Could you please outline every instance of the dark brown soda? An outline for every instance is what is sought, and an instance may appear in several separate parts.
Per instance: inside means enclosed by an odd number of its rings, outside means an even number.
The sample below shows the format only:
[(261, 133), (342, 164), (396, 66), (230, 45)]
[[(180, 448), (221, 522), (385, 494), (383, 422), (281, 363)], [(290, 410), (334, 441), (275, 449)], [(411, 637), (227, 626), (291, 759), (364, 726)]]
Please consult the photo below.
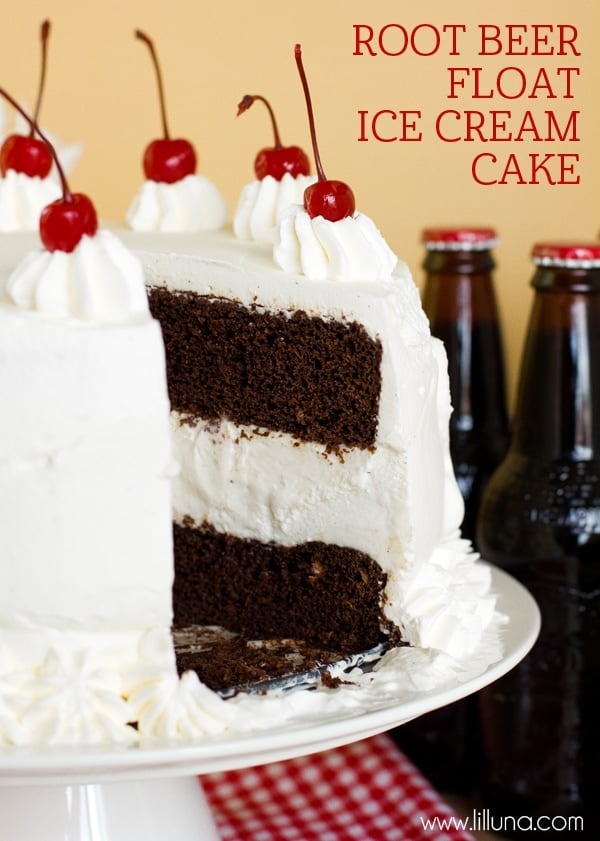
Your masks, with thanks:
[(432, 334), (443, 341), (448, 358), (448, 369), (453, 410), (450, 420), (450, 449), (455, 473), (465, 504), (465, 517), (461, 529), (464, 536), (475, 542), (475, 525), (483, 491), (492, 473), (505, 455), (509, 441), (509, 426), (506, 402), (505, 372), (500, 325), (492, 274), (494, 261), (489, 250), (475, 251), (429, 251), (424, 264), (427, 273), (423, 299), (424, 309), (430, 320)]
[[(476, 519), (483, 491), (492, 473), (505, 455), (509, 439), (509, 425), (506, 405), (504, 360), (498, 311), (492, 274), (495, 264), (490, 245), (496, 233), (485, 229), (437, 229), (425, 232), (425, 239), (430, 241), (424, 262), (425, 278), (423, 305), (429, 320), (432, 334), (443, 341), (448, 358), (450, 393), (453, 410), (450, 420), (450, 451), (457, 481), (465, 503), (465, 515), (461, 528), (464, 536), (474, 541)], [(435, 711), (404, 726), (394, 736), (402, 748), (435, 786), (447, 792), (469, 793), (473, 788), (479, 762), (478, 712), (475, 698), (471, 697)], [(481, 242), (459, 242), (461, 237), (476, 238)]]
[(479, 693), (483, 748), (481, 783), (484, 804), (494, 815), (520, 818), (521, 833), (504, 829), (509, 837), (524, 837), (530, 829), (527, 819), (541, 822), (565, 835), (565, 821), (572, 817), (583, 823), (570, 825), (575, 837), (595, 837), (599, 826), (600, 804), (596, 791), (600, 746), (600, 267), (539, 266), (532, 281), (535, 293), (522, 360), (512, 442), (507, 457), (491, 479), (483, 500), (478, 529), (479, 542), (485, 558), (523, 582), (536, 598), (542, 614), (542, 633), (529, 655), (506, 676)]

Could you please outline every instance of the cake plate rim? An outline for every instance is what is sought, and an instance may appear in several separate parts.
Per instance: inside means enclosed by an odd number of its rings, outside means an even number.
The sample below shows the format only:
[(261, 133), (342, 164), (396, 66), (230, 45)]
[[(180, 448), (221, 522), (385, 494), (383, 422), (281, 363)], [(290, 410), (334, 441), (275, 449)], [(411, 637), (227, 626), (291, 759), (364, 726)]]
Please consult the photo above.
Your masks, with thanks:
[(495, 681), (519, 663), (535, 643), (541, 626), (541, 618), (537, 604), (526, 588), (504, 571), (491, 566), (492, 588), (497, 597), (497, 608), (508, 620), (502, 630), (503, 650), (502, 658), (488, 666), (482, 673), (463, 682), (451, 683), (440, 689), (417, 693), (410, 700), (390, 699), (380, 708), (319, 720), (296, 721), (265, 731), (259, 730), (186, 745), (176, 744), (153, 746), (95, 748), (77, 746), (72, 748), (0, 748), (0, 786), (64, 783), (112, 782), (214, 773), (280, 761), (336, 747), (369, 737), (401, 725), (421, 715), (470, 695)]

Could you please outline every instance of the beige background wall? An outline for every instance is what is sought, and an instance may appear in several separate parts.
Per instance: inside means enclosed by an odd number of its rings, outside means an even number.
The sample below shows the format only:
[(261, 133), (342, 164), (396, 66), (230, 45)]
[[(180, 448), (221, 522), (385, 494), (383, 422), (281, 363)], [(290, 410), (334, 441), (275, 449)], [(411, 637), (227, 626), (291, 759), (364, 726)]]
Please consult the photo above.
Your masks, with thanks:
[[(12, 7), (0, 30), (0, 83), (20, 98), (33, 102), (39, 67), (38, 31), (44, 16), (53, 21), (47, 91), (41, 123), (64, 139), (84, 142), (84, 154), (72, 177), (72, 187), (90, 193), (104, 219), (121, 219), (142, 177), (141, 158), (145, 144), (160, 133), (155, 83), (146, 48), (132, 37), (135, 27), (154, 36), (163, 66), (171, 134), (192, 138), (199, 154), (200, 170), (217, 182), (233, 209), (241, 186), (252, 177), (255, 151), (272, 142), (266, 113), (257, 107), (236, 121), (236, 103), (247, 92), (269, 96), (278, 115), (283, 141), (310, 147), (303, 97), (293, 58), (293, 43), (301, 41), (312, 90), (323, 162), (327, 175), (350, 182), (360, 209), (374, 217), (390, 244), (412, 269), (418, 284), (422, 284), (420, 230), (430, 224), (487, 224), (499, 231), (497, 283), (506, 340), (510, 388), (512, 395), (530, 301), (530, 246), (540, 239), (597, 239), (600, 228), (600, 120), (598, 113), (600, 82), (600, 4), (595, 0), (503, 0), (502, 4), (431, 0), (408, 4), (392, 0), (306, 0), (294, 4), (275, 0), (201, 2), (197, 0), (103, 0), (30, 0)], [(545, 111), (552, 110), (563, 129), (570, 111), (578, 110), (576, 140), (467, 141), (443, 142), (434, 135), (435, 115), (447, 108), (483, 111), (489, 136), (489, 109), (512, 111), (506, 130), (517, 132), (525, 111), (530, 109), (542, 138), (546, 133)], [(507, 155), (514, 154), (527, 180), (529, 155), (568, 155), (579, 185), (517, 184), (512, 176), (506, 185), (480, 186), (471, 178), (471, 160), (481, 153), (495, 155), (501, 163), (480, 168), (483, 176), (500, 178)], [(383, 44), (391, 52), (401, 49), (400, 27), (416, 32), (414, 44), (421, 53), (433, 50), (435, 31), (448, 24), (465, 27), (452, 57), (450, 34), (442, 35), (440, 49), (432, 55), (353, 56), (356, 24), (387, 28)], [(360, 112), (421, 110), (422, 141), (360, 141)], [(578, 55), (533, 56), (532, 24), (552, 26), (539, 32), (549, 36), (543, 50), (558, 49), (558, 24), (576, 27)], [(454, 99), (449, 99), (449, 66), (481, 67), (480, 92), (496, 95), (478, 99), (469, 85)], [(479, 55), (479, 24), (501, 26), (503, 55)], [(515, 49), (527, 55), (508, 55), (507, 25), (528, 25)], [(378, 126), (387, 137), (398, 133), (399, 123), (383, 117)], [(552, 178), (558, 178), (557, 157), (548, 159)], [(523, 97), (515, 97), (521, 79), (525, 85)], [(494, 80), (501, 74), (502, 97)]]

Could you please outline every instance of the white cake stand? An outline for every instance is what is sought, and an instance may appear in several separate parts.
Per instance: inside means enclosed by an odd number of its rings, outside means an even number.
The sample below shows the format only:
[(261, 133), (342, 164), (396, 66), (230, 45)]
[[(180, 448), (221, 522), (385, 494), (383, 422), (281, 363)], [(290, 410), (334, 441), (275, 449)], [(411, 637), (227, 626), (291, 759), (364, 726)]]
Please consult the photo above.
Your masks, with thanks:
[(493, 585), (498, 597), (498, 609), (509, 617), (503, 634), (503, 658), (474, 679), (406, 699), (399, 698), (380, 707), (335, 719), (309, 721), (203, 744), (158, 748), (120, 748), (96, 750), (22, 751), (0, 752), (0, 836), (3, 841), (178, 841), (218, 841), (219, 836), (197, 775), (258, 765), (337, 747), (390, 729), (477, 691), (514, 667), (530, 650), (540, 630), (539, 609), (527, 591), (506, 573), (493, 570)]

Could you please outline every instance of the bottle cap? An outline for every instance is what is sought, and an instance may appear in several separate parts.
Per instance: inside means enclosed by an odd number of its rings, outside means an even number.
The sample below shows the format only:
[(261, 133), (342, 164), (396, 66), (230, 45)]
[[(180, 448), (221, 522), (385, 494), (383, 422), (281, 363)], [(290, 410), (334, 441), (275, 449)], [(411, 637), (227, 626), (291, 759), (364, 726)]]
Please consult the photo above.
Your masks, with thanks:
[(422, 234), (422, 241), (428, 250), (450, 250), (454, 251), (485, 250), (495, 247), (498, 243), (496, 231), (492, 228), (482, 227), (467, 227), (445, 228), (426, 228)]
[(559, 242), (555, 243), (538, 243), (533, 246), (531, 254), (534, 264), (541, 266), (554, 266), (572, 268), (600, 268), (600, 243)]

